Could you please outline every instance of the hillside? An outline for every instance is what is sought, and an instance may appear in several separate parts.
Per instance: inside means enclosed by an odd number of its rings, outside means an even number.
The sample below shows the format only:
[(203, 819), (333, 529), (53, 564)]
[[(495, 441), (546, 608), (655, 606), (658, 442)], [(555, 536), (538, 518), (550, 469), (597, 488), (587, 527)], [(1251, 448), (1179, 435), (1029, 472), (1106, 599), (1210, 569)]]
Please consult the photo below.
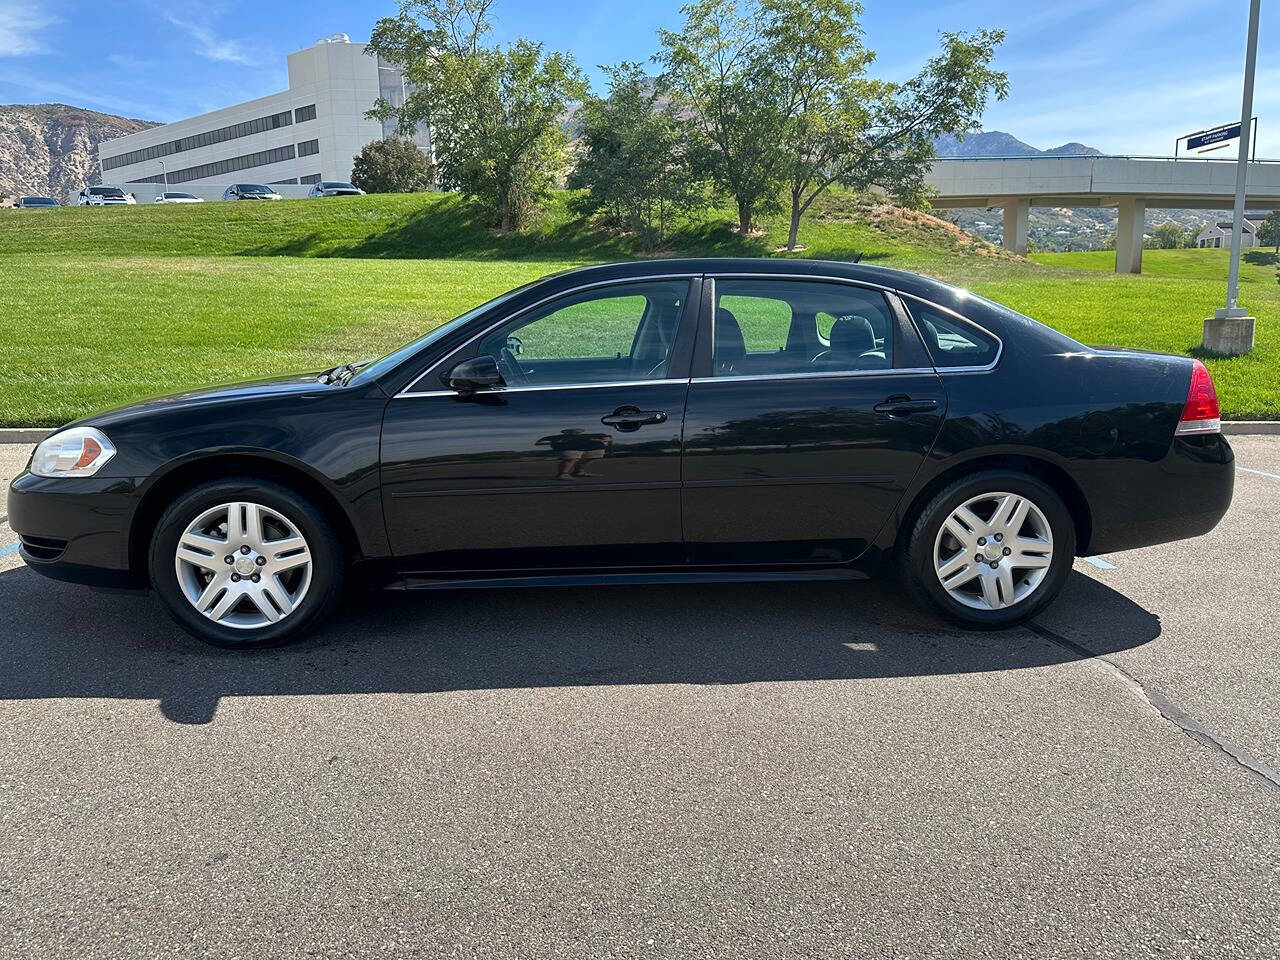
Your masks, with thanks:
[(1054, 156), (1102, 156), (1102, 151), (1077, 142), (1071, 142), (1046, 150), (1036, 148), (1003, 131), (980, 131), (964, 135), (963, 139), (954, 134), (935, 138), (934, 148), (940, 158), (976, 158)]
[[(253, 204), (71, 208), (42, 212), (0, 210), (0, 342), (7, 344), (6, 376), (0, 386), (0, 425), (57, 424), (115, 404), (201, 385), (329, 366), (387, 351), (515, 285), (564, 268), (639, 255), (629, 237), (610, 234), (575, 213), (575, 194), (558, 192), (541, 224), (519, 235), (494, 236), (467, 201), (455, 194), (424, 194)], [(802, 256), (896, 267), (927, 273), (1001, 301), (1088, 343), (1113, 343), (1184, 353), (1199, 344), (1202, 319), (1221, 303), (1225, 267), (1219, 251), (1152, 251), (1143, 276), (1119, 276), (1098, 267), (1104, 255), (1064, 255), (1033, 264), (975, 239), (940, 219), (839, 192), (816, 204), (801, 226)], [(1241, 275), (1242, 302), (1261, 318), (1256, 353), (1236, 360), (1209, 360), (1227, 417), (1280, 417), (1280, 330), (1271, 320), (1280, 313), (1280, 292), (1272, 266), (1247, 261)], [(766, 219), (764, 236), (743, 239), (731, 230), (732, 210), (706, 210), (684, 223), (664, 254), (777, 256), (787, 225), (784, 215)]]
[(150, 122), (100, 113), (63, 104), (0, 105), (0, 192), (11, 197), (26, 194), (48, 194), (65, 201), (85, 185), (99, 182), (96, 148), (100, 142), (155, 126)]

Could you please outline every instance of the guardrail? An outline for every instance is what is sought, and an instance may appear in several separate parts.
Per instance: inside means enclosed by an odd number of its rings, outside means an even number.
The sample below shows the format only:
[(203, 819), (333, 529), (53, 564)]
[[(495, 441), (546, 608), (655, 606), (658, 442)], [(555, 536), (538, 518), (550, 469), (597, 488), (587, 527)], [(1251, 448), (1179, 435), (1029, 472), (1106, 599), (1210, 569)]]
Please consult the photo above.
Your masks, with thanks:
[[(1238, 163), (1237, 158), (1217, 157), (1177, 157), (1146, 155), (1067, 154), (1057, 154), (1045, 155), (986, 156), (980, 157), (936, 157), (933, 162), (978, 162), (996, 160), (1038, 160), (1083, 159), (1097, 160), (1106, 159), (1163, 161), (1170, 162)], [(1249, 164), (1280, 164), (1280, 159), (1258, 158), (1249, 160)]]

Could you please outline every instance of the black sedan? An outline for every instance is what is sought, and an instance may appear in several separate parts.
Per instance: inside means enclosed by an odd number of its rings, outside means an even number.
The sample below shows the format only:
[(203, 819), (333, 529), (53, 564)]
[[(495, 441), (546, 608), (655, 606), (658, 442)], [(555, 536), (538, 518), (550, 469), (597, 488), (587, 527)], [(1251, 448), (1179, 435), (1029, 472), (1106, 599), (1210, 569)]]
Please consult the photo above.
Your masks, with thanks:
[(897, 569), (913, 594), (963, 626), (998, 629), (1034, 617), (1058, 594), (1076, 557), (1205, 534), (1228, 509), (1234, 481), (1233, 453), (1221, 434), (1217, 399), (1206, 367), (1189, 358), (1088, 347), (1004, 307), (920, 275), (841, 263), (707, 259), (609, 265), (559, 274), (502, 295), (378, 360), (313, 374), (181, 394), (90, 417), (45, 440), (9, 491), (8, 514), (29, 567), (54, 578), (156, 590), (180, 625), (210, 643), (241, 648), (283, 642), (328, 616), (349, 579), (410, 590), (500, 585), (862, 578)]

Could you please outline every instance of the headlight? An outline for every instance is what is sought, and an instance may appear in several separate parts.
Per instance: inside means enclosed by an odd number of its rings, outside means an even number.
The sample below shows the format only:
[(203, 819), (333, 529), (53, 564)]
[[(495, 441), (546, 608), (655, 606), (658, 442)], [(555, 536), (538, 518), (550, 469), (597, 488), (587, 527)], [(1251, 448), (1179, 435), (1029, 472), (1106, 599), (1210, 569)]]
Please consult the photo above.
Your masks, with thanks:
[(29, 469), (33, 475), (47, 478), (92, 476), (115, 455), (116, 449), (109, 439), (100, 431), (91, 427), (76, 427), (56, 433), (39, 444), (35, 451)]

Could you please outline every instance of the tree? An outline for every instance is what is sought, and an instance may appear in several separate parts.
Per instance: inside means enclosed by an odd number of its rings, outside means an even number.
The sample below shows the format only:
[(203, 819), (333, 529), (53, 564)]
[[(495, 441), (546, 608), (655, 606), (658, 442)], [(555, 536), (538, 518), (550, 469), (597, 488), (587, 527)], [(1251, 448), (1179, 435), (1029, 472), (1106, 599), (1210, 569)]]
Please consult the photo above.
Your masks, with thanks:
[(570, 102), (585, 96), (586, 83), (570, 55), (544, 52), (542, 45), (522, 38), (505, 48), (484, 46), (484, 38), (491, 28), (489, 9), (493, 0), (402, 0), (398, 17), (380, 19), (372, 33), (369, 50), (400, 66), (413, 90), (400, 107), (380, 99), (370, 115), (381, 118), (394, 117), (404, 132), (429, 123), (441, 187), (457, 189), (487, 204), (501, 232), (511, 231), (542, 200), (563, 170), (566, 139), (561, 123)]
[(753, 231), (757, 214), (776, 205), (784, 161), (781, 144), (790, 115), (789, 94), (763, 42), (767, 18), (757, 0), (699, 0), (681, 9), (686, 19), (681, 32), (659, 30), (662, 49), (657, 58), (664, 68), (661, 82), (663, 90), (671, 94), (676, 108), (687, 118), (692, 163), (734, 199), (741, 233)]
[(434, 180), (434, 172), (429, 158), (411, 141), (398, 137), (392, 137), (367, 143), (353, 161), (351, 183), (369, 193), (403, 193), (418, 192), (430, 189)]
[(1264, 220), (1260, 226), (1258, 236), (1259, 242), (1269, 245), (1274, 245), (1276, 255), (1280, 258), (1280, 210), (1273, 210)]
[(1178, 224), (1171, 222), (1164, 222), (1157, 226), (1152, 235), (1152, 246), (1157, 249), (1177, 249), (1186, 245), (1186, 231)]
[(818, 196), (838, 182), (861, 190), (876, 185), (907, 206), (919, 206), (926, 195), (925, 175), (935, 155), (933, 142), (940, 133), (965, 133), (978, 127), (990, 95), (1003, 99), (1008, 91), (1007, 74), (991, 69), (991, 61), (1005, 34), (999, 30), (942, 34), (942, 48), (915, 77), (901, 85), (872, 79), (865, 74), (875, 55), (863, 46), (859, 19), (863, 7), (854, 0), (763, 0), (769, 22), (766, 33), (771, 58), (789, 87), (792, 112), (783, 141), (790, 208), (789, 249), (795, 249), (801, 217)]
[(614, 224), (631, 230), (647, 250), (657, 249), (667, 237), (673, 216), (694, 204), (698, 196), (687, 162), (686, 147), (680, 124), (670, 110), (656, 107), (656, 86), (637, 63), (626, 62), (605, 69), (610, 81), (607, 98), (588, 97), (582, 108), (582, 148), (568, 186), (589, 188), (588, 203), (591, 209), (605, 212)]
[(663, 79), (692, 122), (707, 172), (737, 202), (740, 230), (749, 230), (756, 212), (771, 205), (784, 185), (790, 201), (789, 249), (796, 247), (800, 218), (818, 196), (837, 182), (861, 189), (877, 185), (905, 203), (919, 205), (926, 195), (925, 174), (934, 156), (933, 139), (940, 133), (963, 133), (977, 127), (989, 97), (1005, 98), (1008, 88), (1007, 75), (990, 67), (1004, 33), (996, 30), (942, 34), (942, 48), (913, 79), (898, 85), (866, 76), (875, 54), (863, 46), (858, 0), (699, 0), (683, 9), (687, 20), (681, 34), (661, 30)]

